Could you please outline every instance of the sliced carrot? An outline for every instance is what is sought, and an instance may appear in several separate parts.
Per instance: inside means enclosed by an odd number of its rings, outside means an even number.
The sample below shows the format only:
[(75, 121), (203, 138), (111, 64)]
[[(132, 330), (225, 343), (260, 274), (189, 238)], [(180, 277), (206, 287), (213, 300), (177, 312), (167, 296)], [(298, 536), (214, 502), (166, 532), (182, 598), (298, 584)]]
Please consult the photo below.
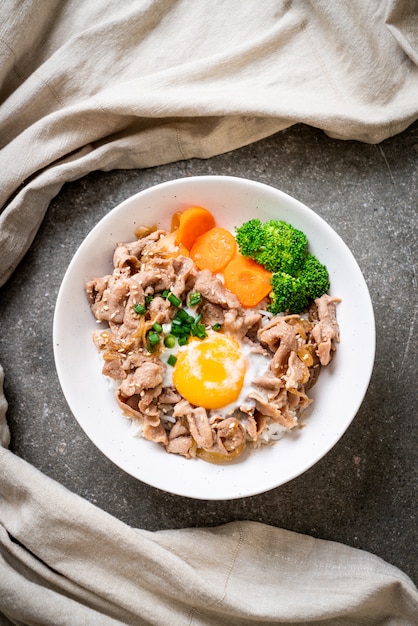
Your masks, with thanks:
[(237, 245), (234, 237), (231, 232), (221, 227), (214, 227), (199, 236), (195, 241), (190, 251), (190, 256), (193, 260), (199, 269), (208, 269), (214, 273), (221, 272), (235, 255), (237, 250)]
[(250, 259), (241, 255), (236, 255), (226, 267), (223, 273), (225, 286), (233, 293), (237, 296), (243, 307), (254, 307), (266, 297), (270, 292), (272, 288), (270, 282), (272, 274), (261, 265)]
[(198, 237), (215, 226), (215, 220), (212, 214), (206, 209), (202, 207), (191, 207), (182, 212), (179, 218), (179, 224), (176, 233), (176, 242), (182, 244), (189, 252), (193, 244)]

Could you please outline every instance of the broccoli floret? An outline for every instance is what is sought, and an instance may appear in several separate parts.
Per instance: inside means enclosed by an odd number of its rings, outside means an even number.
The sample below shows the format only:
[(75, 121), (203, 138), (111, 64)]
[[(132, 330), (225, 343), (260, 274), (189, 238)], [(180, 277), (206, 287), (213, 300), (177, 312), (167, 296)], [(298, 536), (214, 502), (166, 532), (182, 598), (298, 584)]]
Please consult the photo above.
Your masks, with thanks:
[(316, 257), (309, 253), (306, 256), (302, 266), (295, 277), (283, 272), (275, 272), (271, 278), (272, 291), (270, 295), (271, 301), (268, 309), (274, 314), (287, 312), (292, 313), (300, 313), (306, 309), (312, 300), (319, 297), (328, 291), (330, 285), (329, 276), (327, 269)]
[(305, 234), (285, 221), (275, 220), (268, 221), (263, 224), (259, 219), (251, 219), (236, 229), (236, 239), (239, 251), (244, 256), (249, 257), (262, 265), (272, 273), (271, 283), (272, 287), (269, 309), (273, 314), (282, 313), (300, 313), (308, 307), (311, 301), (327, 292), (330, 285), (327, 268), (319, 262), (317, 258), (308, 252), (308, 241)]
[(305, 257), (308, 243), (305, 234), (285, 221), (273, 220), (268, 221), (263, 224), (257, 219), (252, 219), (236, 229), (236, 239), (240, 253), (253, 259), (264, 266), (269, 272), (284, 272), (293, 276), (301, 267)]
[[(297, 279), (284, 272), (275, 272), (272, 276), (271, 280), (272, 290), (270, 294), (270, 303), (268, 307), (268, 310), (275, 315), (284, 312), (289, 311), (294, 308), (294, 303), (300, 290)], [(300, 310), (306, 309), (305, 300), (303, 297), (302, 307)]]
[(261, 250), (265, 240), (263, 226), (259, 219), (251, 219), (239, 227), (236, 227), (236, 240), (240, 253), (244, 256), (249, 257), (254, 259), (256, 254)]
[(301, 231), (284, 221), (270, 220), (264, 224), (265, 243), (264, 261), (259, 261), (271, 272), (281, 271), (294, 276), (301, 266), (306, 255), (308, 241), (306, 235)]
[(321, 264), (319, 260), (313, 255), (309, 253), (306, 257), (303, 265), (298, 275), (298, 280), (304, 287), (307, 296), (309, 300), (313, 300), (319, 297), (328, 291), (330, 284), (329, 274), (325, 265)]

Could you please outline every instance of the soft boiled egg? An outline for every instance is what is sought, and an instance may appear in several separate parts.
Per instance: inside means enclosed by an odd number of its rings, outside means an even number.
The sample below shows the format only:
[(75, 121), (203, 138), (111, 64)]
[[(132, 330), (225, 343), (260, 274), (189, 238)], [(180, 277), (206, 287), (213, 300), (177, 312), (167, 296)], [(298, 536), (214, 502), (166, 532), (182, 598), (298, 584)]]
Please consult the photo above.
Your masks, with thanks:
[(172, 374), (172, 381), (175, 388), (190, 404), (203, 407), (209, 410), (216, 409), (221, 414), (228, 414), (240, 406), (250, 391), (251, 381), (268, 368), (269, 360), (267, 356), (251, 352), (249, 346), (240, 342), (233, 336), (209, 330), (207, 337), (202, 340), (193, 338), (184, 346), (177, 350), (177, 359)]

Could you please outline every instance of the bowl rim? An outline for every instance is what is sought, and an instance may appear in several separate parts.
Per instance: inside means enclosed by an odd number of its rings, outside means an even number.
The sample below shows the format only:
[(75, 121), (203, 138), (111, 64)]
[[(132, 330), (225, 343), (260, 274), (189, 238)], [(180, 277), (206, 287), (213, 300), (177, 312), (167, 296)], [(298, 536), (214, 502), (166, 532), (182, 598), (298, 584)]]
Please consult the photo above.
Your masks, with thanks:
[[(335, 446), (356, 416), (367, 392), (373, 371), (376, 345), (376, 334), (373, 307), (366, 282), (359, 266), (351, 251), (343, 240), (327, 222), (310, 208), (295, 198), (271, 185), (250, 179), (227, 175), (205, 175), (171, 179), (148, 187), (126, 198), (115, 206), (103, 217), (94, 226), (83, 240), (69, 263), (61, 284), (56, 302), (53, 325), (53, 343), (55, 364), (61, 388), (71, 411), (81, 427), (97, 448), (115, 464), (124, 471), (138, 479), (156, 488), (178, 495), (196, 499), (213, 500), (238, 499), (266, 492), (287, 483), (307, 471), (328, 453)], [(101, 232), (115, 230), (111, 226), (116, 219), (126, 214), (138, 203), (143, 207), (158, 194), (168, 193), (171, 199), (190, 187), (213, 184), (240, 187), (242, 191), (256, 190), (267, 197), (293, 207), (302, 221), (308, 217), (312, 227), (329, 236), (332, 240), (333, 246), (342, 251), (346, 263), (356, 273), (357, 285), (365, 311), (366, 324), (368, 332), (367, 361), (362, 367), (362, 380), (357, 382), (357, 392), (355, 401), (351, 400), (351, 415), (346, 417), (340, 429), (336, 430), (332, 437), (318, 442), (319, 448), (301, 467), (289, 472), (284, 480), (268, 480), (265, 486), (253, 487), (246, 491), (242, 485), (238, 487), (232, 484), (218, 493), (208, 486), (202, 492), (194, 488), (175, 488), (172, 484), (165, 486), (163, 478), (151, 478), (148, 473), (134, 468), (129, 464), (123, 462), (123, 455), (112, 455), (111, 449), (95, 436), (94, 428), (88, 427), (85, 414), (80, 420), (80, 403), (75, 400), (76, 388), (81, 381), (77, 376), (75, 384), (71, 382), (68, 367), (74, 367), (74, 355), (69, 359), (64, 354), (70, 340), (66, 335), (65, 325), (72, 321), (68, 315), (63, 315), (63, 308), (68, 306), (69, 292), (74, 291), (74, 280), (80, 277), (80, 255), (85, 257), (89, 246), (94, 245)], [(211, 471), (212, 478), (219, 482), (219, 473)], [(91, 316), (91, 327), (94, 328), (94, 318)], [(337, 351), (337, 356), (341, 351), (342, 342)], [(95, 258), (101, 252), (94, 251)], [(302, 430), (308, 430), (312, 423), (308, 423), (307, 428)], [(281, 444), (282, 440), (272, 448)], [(79, 292), (77, 296), (81, 303)], [(191, 460), (185, 463), (195, 463)]]

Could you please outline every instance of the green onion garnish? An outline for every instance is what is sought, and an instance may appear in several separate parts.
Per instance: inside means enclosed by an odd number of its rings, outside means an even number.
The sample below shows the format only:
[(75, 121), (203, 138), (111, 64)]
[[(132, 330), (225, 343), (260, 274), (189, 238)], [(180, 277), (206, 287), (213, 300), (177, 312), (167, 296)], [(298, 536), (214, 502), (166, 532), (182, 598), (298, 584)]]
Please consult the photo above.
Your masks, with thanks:
[(191, 329), (193, 336), (198, 337), (196, 338), (202, 339), (206, 338), (207, 334), (206, 332), (206, 328), (204, 324), (193, 324), (191, 328)]
[(173, 348), (175, 345), (176, 339), (175, 341), (175, 336), (171, 335), (173, 334), (169, 334), (165, 336), (164, 341), (164, 345), (168, 348)]
[(181, 300), (171, 292), (170, 292), (167, 298), (171, 304), (172, 304), (177, 307), (180, 307), (181, 305)]
[(191, 294), (189, 298), (189, 302), (190, 306), (195, 306), (197, 305), (201, 302), (202, 298), (200, 292), (195, 292)]
[(151, 331), (150, 331), (147, 336), (149, 343), (153, 346), (154, 346), (160, 342), (160, 336), (158, 333)]
[(175, 356), (176, 355), (170, 354), (167, 360), (168, 365), (173, 366), (174, 366), (177, 360), (177, 357)]
[(133, 310), (139, 315), (143, 315), (146, 311), (146, 310), (145, 306), (139, 303), (133, 307)]
[(222, 325), (219, 323), (214, 323), (216, 324), (212, 325), (212, 330), (217, 331), (219, 331), (221, 329)]
[(153, 325), (153, 329), (157, 332), (155, 333), (160, 333), (162, 332), (162, 328), (161, 324), (157, 323), (154, 323)]
[(180, 309), (176, 314), (173, 320), (173, 321), (176, 320), (176, 324), (179, 320), (181, 324), (187, 325), (192, 323), (195, 322), (195, 318), (191, 315), (188, 314), (184, 309)]

